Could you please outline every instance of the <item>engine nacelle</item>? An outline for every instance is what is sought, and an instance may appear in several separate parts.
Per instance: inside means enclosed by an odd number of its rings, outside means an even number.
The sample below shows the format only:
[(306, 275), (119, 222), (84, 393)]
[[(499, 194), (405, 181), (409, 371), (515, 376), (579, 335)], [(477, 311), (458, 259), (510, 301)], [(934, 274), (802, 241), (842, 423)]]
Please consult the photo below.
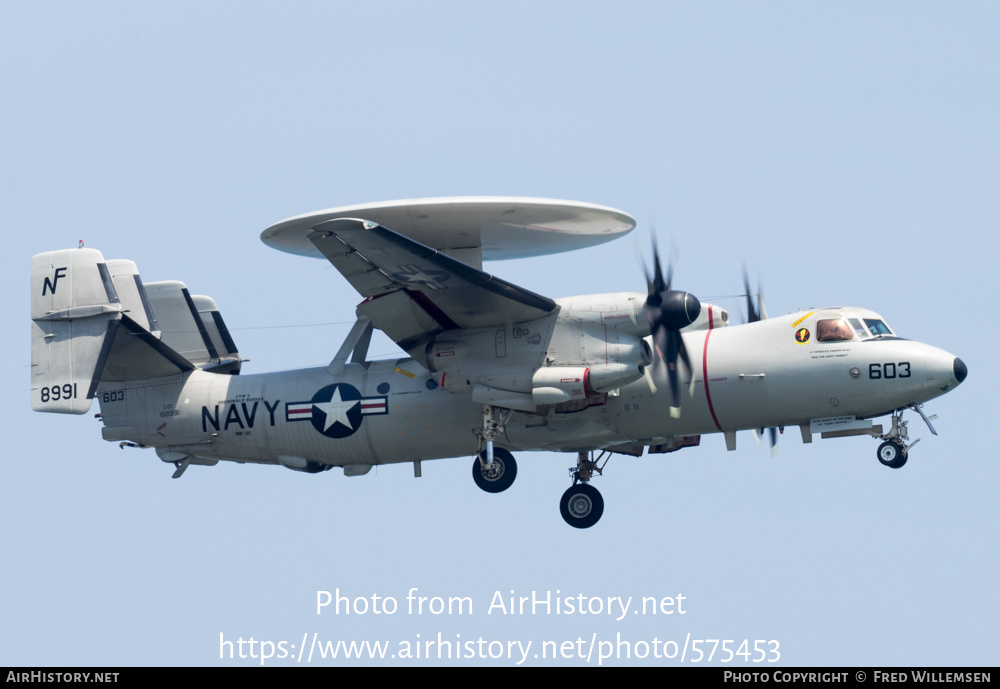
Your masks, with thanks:
[(452, 330), (442, 334), (448, 338), (428, 343), (418, 354), (441, 387), (455, 393), (471, 394), (477, 403), (531, 411), (538, 407), (585, 400), (607, 393), (638, 380), (652, 361), (648, 323), (641, 311), (645, 296), (636, 292), (576, 297), (558, 301), (560, 309), (539, 320), (468, 330)]
[(537, 405), (555, 404), (576, 399), (583, 399), (587, 396), (586, 387), (589, 376), (589, 368), (585, 367), (559, 366), (538, 369), (532, 376), (532, 401)]
[(532, 377), (532, 400), (537, 405), (549, 405), (575, 400), (581, 400), (593, 395), (610, 391), (630, 383), (642, 377), (645, 369), (642, 364), (611, 363), (586, 367), (582, 366), (554, 366), (538, 369)]
[(470, 348), (467, 343), (455, 341), (434, 341), (427, 345), (425, 351), (425, 362), (428, 369), (433, 372), (438, 372), (446, 369), (456, 362), (464, 357), (468, 354)]

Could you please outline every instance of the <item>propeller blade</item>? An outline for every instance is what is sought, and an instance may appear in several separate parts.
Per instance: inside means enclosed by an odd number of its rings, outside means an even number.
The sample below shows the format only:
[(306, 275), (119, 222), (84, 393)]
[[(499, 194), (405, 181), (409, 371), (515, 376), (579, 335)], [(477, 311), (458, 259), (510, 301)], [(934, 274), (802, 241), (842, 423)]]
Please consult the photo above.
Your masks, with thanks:
[(743, 269), (743, 275), (746, 299), (747, 311), (747, 323), (753, 323), (761, 320), (761, 315), (754, 306), (746, 267), (744, 264)]
[[(647, 382), (652, 392), (657, 388), (653, 380), (658, 377), (662, 380), (662, 365), (666, 366), (666, 377), (670, 387), (671, 399), (670, 414), (676, 418), (680, 413), (680, 385), (678, 362), (683, 362), (689, 372), (693, 369), (680, 331), (695, 321), (700, 314), (701, 305), (697, 298), (686, 292), (672, 290), (672, 264), (668, 263), (665, 274), (655, 239), (652, 243), (652, 255), (653, 273), (645, 268), (648, 294), (644, 307), (652, 336), (654, 360), (652, 365), (653, 371), (648, 371)], [(693, 396), (694, 378), (693, 373), (689, 393)]]
[[(768, 430), (769, 446), (771, 450), (772, 457), (775, 457), (777, 453), (777, 442), (778, 428), (774, 427), (769, 427)], [(764, 428), (753, 429), (756, 441), (758, 445), (762, 442)]]
[(679, 348), (684, 346), (679, 332), (673, 331), (669, 331), (667, 335), (668, 343), (668, 355), (666, 360), (672, 400), (671, 414), (675, 408), (679, 417), (680, 404), (678, 372), (677, 371), (677, 363)]
[(657, 388), (653, 380), (652, 371), (652, 366), (645, 366), (643, 372), (644, 379), (646, 380), (648, 386), (651, 393), (654, 394), (657, 392)]
[(669, 289), (671, 269), (668, 265), (668, 278), (664, 281), (662, 266), (656, 241), (654, 236), (652, 243), (652, 247), (654, 275), (650, 276), (646, 271), (647, 286), (649, 295), (657, 294)]
[(681, 359), (687, 368), (690, 375), (689, 396), (693, 397), (695, 385), (695, 380), (694, 369), (693, 367), (685, 345), (679, 333), (678, 336), (680, 344), (679, 351)]
[[(764, 302), (762, 289), (758, 279), (758, 287), (756, 293), (752, 295), (746, 267), (745, 263), (743, 266), (743, 276), (747, 308), (747, 323), (754, 323), (768, 318)], [(756, 296), (757, 306), (754, 306), (753, 297)]]

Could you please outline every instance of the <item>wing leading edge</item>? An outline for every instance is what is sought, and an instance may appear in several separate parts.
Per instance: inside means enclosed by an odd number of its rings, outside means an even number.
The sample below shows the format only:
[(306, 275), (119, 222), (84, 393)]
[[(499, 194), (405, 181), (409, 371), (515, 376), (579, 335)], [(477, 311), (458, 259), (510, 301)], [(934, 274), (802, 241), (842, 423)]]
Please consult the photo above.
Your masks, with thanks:
[(554, 301), (479, 270), (373, 222), (357, 219), (338, 218), (321, 223), (312, 228), (308, 238), (365, 299), (356, 310), (406, 350), (423, 345), (438, 333), (451, 329), (485, 327), (540, 318), (557, 308)]

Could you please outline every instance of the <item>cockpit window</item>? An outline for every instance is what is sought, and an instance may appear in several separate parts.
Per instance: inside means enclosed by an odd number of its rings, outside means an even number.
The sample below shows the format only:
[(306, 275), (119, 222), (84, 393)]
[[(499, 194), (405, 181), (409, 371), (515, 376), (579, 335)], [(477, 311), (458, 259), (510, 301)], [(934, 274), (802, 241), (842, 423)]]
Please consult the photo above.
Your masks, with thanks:
[(834, 342), (850, 340), (854, 338), (854, 332), (848, 324), (846, 320), (842, 318), (834, 319), (821, 319), (817, 321), (817, 340), (821, 342)]
[(864, 339), (869, 336), (867, 332), (859, 319), (855, 318), (850, 318), (849, 321), (855, 331), (857, 335), (860, 339)]
[(884, 335), (891, 336), (892, 332), (883, 321), (876, 319), (865, 319), (866, 324), (874, 336), (880, 336)]

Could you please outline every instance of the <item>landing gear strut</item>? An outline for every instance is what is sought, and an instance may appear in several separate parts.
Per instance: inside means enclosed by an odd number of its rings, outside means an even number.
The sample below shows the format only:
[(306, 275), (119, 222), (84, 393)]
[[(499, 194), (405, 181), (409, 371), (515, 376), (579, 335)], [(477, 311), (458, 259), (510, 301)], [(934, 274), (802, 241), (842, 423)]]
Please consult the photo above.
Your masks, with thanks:
[[(905, 409), (901, 408), (896, 410), (891, 417), (892, 424), (890, 430), (886, 433), (876, 437), (882, 438), (885, 442), (880, 445), (877, 451), (877, 458), (882, 465), (895, 469), (900, 468), (906, 464), (908, 457), (908, 451), (920, 440), (918, 439), (907, 445), (908, 437), (907, 421), (902, 421), (902, 416)], [(923, 411), (915, 405), (910, 405), (927, 424), (933, 434), (938, 434)]]
[(588, 483), (595, 472), (601, 474), (604, 465), (598, 465), (598, 460), (591, 460), (588, 452), (579, 452), (577, 466), (570, 468), (570, 473), (573, 479), (573, 485), (565, 491), (560, 500), (560, 513), (567, 524), (576, 528), (589, 528), (598, 522), (603, 514), (604, 508), (604, 501), (599, 491)]
[(472, 467), (473, 479), (482, 490), (491, 493), (499, 493), (510, 487), (516, 478), (517, 468), (515, 459), (510, 452), (502, 448), (494, 448), (494, 439), (504, 432), (506, 423), (514, 411), (509, 409), (506, 415), (503, 410), (489, 405), (483, 405), (483, 427), (477, 434), (480, 440), (479, 444), (480, 448)]

